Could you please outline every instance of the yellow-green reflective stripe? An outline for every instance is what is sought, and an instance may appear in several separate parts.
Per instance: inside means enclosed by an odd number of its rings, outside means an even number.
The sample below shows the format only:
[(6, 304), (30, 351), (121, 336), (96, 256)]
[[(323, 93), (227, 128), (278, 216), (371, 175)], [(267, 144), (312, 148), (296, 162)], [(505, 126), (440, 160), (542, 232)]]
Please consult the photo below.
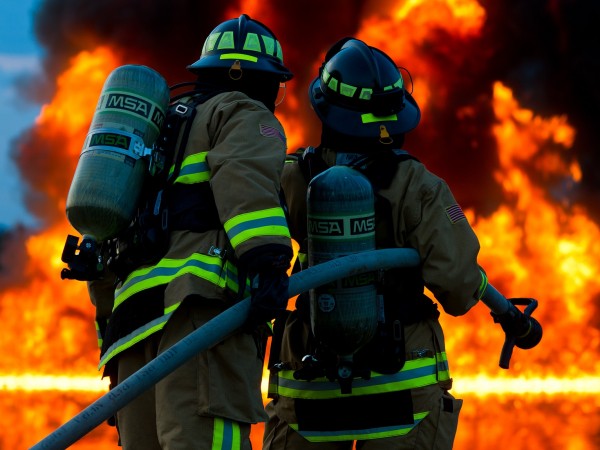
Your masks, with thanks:
[[(398, 391), (431, 385), (450, 378), (446, 356), (443, 352), (437, 354), (437, 358), (422, 358), (406, 362), (402, 370), (395, 374), (387, 375), (372, 372), (371, 380), (357, 379), (353, 380), (352, 387), (352, 395), (364, 395)], [(278, 372), (277, 391), (279, 395), (293, 398), (324, 399), (348, 397), (348, 394), (341, 394), (339, 384), (334, 381), (329, 381), (325, 376), (309, 381), (295, 379), (292, 370)]]
[(362, 88), (360, 93), (359, 98), (365, 100), (369, 100), (371, 99), (373, 90), (370, 88)]
[(221, 32), (216, 32), (209, 35), (205, 42), (204, 47), (202, 50), (202, 54), (209, 52), (213, 50), (218, 39), (221, 34)]
[(349, 85), (345, 83), (341, 82), (340, 85), (340, 94), (341, 94), (348, 97), (353, 97), (357, 89), (357, 87)]
[[(192, 274), (208, 281), (220, 287), (227, 285), (227, 279), (230, 275), (228, 270), (223, 273), (222, 261), (219, 257), (195, 253), (185, 259), (172, 259), (164, 258), (156, 265), (134, 271), (129, 275), (123, 285), (115, 291), (115, 300), (113, 310), (130, 297), (144, 290), (166, 284), (175, 279), (185, 274)], [(225, 269), (230, 269), (233, 267), (229, 265)], [(230, 274), (236, 276), (238, 274)]]
[(267, 236), (281, 236), (290, 238), (290, 234), (282, 207), (276, 207), (263, 210), (246, 213), (241, 214), (230, 219), (224, 224), (224, 228), (228, 236), (233, 247), (235, 248), (240, 244), (254, 237)]
[(102, 348), (103, 338), (100, 331), (99, 323), (96, 321), (94, 321), (95, 325), (96, 332), (98, 345), (98, 348)]
[[(356, 91), (360, 89), (359, 99), (366, 100), (370, 100), (373, 92), (373, 88), (361, 88), (341, 82), (335, 78), (324, 68), (321, 77), (323, 83), (327, 84), (332, 90), (336, 91), (339, 83), (340, 88), (339, 93), (342, 95), (349, 97), (354, 97)], [(384, 87), (383, 90), (388, 91), (397, 87), (402, 89), (403, 85), (403, 80), (401, 76), (394, 84)]]
[(244, 50), (248, 50), (257, 52), (261, 52), (261, 47), (258, 35), (255, 33), (247, 33), (245, 41), (243, 47)]
[(289, 424), (291, 428), (300, 434), (306, 439), (311, 442), (347, 441), (357, 440), (378, 439), (397, 436), (402, 436), (407, 434), (423, 420), (429, 413), (427, 410), (426, 412), (413, 413), (414, 424), (409, 424), (359, 430), (322, 431), (313, 431), (299, 430), (298, 424)]
[(480, 269), (480, 271), (482, 279), (478, 290), (476, 295), (478, 299), (481, 299), (485, 293), (486, 290), (488, 285), (488, 278), (486, 274)]
[(367, 114), (362, 114), (361, 117), (362, 123), (384, 122), (387, 121), (397, 121), (398, 119), (396, 114), (385, 116), (375, 116), (374, 114), (370, 113), (365, 113)]
[(169, 313), (156, 319), (137, 329), (128, 335), (120, 339), (111, 345), (106, 351), (99, 362), (98, 369), (102, 368), (107, 363), (115, 356), (125, 350), (140, 342), (149, 336), (162, 329), (170, 317), (172, 313)]
[(321, 77), (323, 82), (326, 83), (327, 83), (331, 75), (330, 74), (327, 70), (328, 69), (324, 68), (323, 69)]
[(239, 424), (233, 421), (216, 417), (214, 418), (213, 435), (213, 441), (211, 450), (241, 450), (241, 434)]
[(248, 61), (255, 62), (259, 61), (257, 57), (240, 53), (229, 53), (227, 54), (222, 54), (220, 55), (220, 59), (228, 59), (226, 60), (233, 59), (246, 60)]
[(270, 55), (275, 55), (275, 40), (271, 37), (263, 35), (261, 35), (265, 49), (266, 53)]
[(338, 84), (338, 80), (333, 77), (331, 77), (327, 83), (327, 84), (331, 90), (332, 89), (333, 91), (337, 91)]
[(282, 49), (281, 45), (279, 41), (276, 41), (276, 55), (275, 55), (283, 64), (283, 56)]
[(235, 40), (233, 31), (227, 31), (222, 33), (222, 35), (217, 47), (218, 50), (227, 49), (231, 49), (235, 48)]
[[(189, 184), (197, 183), (207, 181), (210, 179), (210, 171), (206, 159), (208, 152), (200, 152), (187, 156), (183, 161), (177, 178), (175, 181), (176, 183)], [(169, 176), (172, 176), (175, 170), (175, 164), (169, 169)]]

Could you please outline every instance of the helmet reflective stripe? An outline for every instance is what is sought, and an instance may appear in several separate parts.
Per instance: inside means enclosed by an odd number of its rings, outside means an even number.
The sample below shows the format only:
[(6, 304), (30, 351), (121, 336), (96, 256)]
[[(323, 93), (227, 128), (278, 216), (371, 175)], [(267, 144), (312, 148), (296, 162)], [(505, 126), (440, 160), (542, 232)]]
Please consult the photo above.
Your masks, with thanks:
[(361, 117), (362, 123), (370, 123), (377, 122), (392, 121), (396, 121), (399, 119), (398, 118), (396, 114), (385, 116), (375, 116), (375, 115), (371, 113), (367, 113), (365, 114), (361, 114)]
[[(322, 71), (321, 79), (324, 86), (325, 85), (335, 92), (338, 92), (338, 85), (339, 87), (339, 94), (352, 98), (358, 89), (360, 89), (359, 99), (370, 100), (373, 92), (373, 88), (361, 88), (345, 83), (341, 82), (329, 74), (325, 68)], [(394, 84), (383, 87), (383, 91), (389, 91), (394, 89), (403, 87), (403, 80), (401, 76)]]
[(247, 33), (243, 48), (244, 50), (248, 50), (256, 52), (262, 52), (260, 42), (256, 33)]
[(258, 58), (257, 57), (239, 53), (229, 53), (227, 54), (222, 54), (218, 57), (222, 60), (226, 59), (230, 59), (243, 60), (254, 62), (258, 62)]
[(372, 96), (373, 90), (370, 88), (362, 88), (360, 93), (359, 98), (363, 100), (370, 100)]
[(215, 46), (216, 42), (221, 34), (221, 32), (216, 32), (209, 35), (204, 44), (202, 51), (202, 55), (213, 50)]
[[(358, 88), (344, 83), (340, 83), (340, 92), (341, 94), (349, 97), (353, 97)], [(361, 95), (362, 97), (362, 92)]]
[[(255, 33), (247, 33), (245, 41), (242, 50), (252, 51), (258, 53), (265, 53), (278, 59), (283, 63), (283, 58), (282, 49), (280, 43), (272, 37), (264, 35), (259, 35)], [(224, 32), (215, 32), (209, 35), (204, 44), (202, 51), (202, 55), (215, 50), (236, 49), (234, 31), (226, 31)], [(257, 61), (257, 57), (252, 57), (248, 55), (237, 53), (244, 56), (237, 59), (244, 59), (252, 61)], [(222, 55), (220, 59), (234, 59), (232, 58), (227, 58)], [(262, 38), (263, 47), (260, 42)]]
[(310, 442), (348, 441), (357, 440), (379, 439), (397, 436), (402, 436), (407, 434), (423, 420), (430, 412), (426, 411), (413, 414), (414, 423), (405, 425), (390, 426), (378, 428), (372, 428), (361, 430), (328, 431), (326, 432), (320, 431), (300, 430), (298, 424), (289, 423), (289, 426)]
[(221, 50), (224, 49), (234, 49), (235, 47), (235, 40), (234, 35), (232, 31), (227, 31), (222, 33), (222, 36), (219, 42), (217, 49)]
[[(273, 38), (268, 36), (262, 35), (262, 39), (265, 47), (265, 51), (266, 53), (272, 55), (276, 55), (281, 61), (282, 59), (280, 56), (275, 54), (275, 42), (277, 42)], [(277, 44), (280, 48), (278, 41)]]

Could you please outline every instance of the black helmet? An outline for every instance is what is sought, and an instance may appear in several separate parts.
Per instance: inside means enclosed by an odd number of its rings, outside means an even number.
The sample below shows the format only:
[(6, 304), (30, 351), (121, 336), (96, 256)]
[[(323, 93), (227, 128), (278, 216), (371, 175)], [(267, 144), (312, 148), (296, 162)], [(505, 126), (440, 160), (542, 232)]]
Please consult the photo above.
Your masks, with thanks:
[(420, 120), (420, 109), (410, 94), (405, 90), (402, 76), (397, 66), (390, 57), (378, 49), (369, 46), (362, 41), (352, 38), (345, 38), (332, 46), (326, 56), (318, 77), (314, 79), (309, 88), (309, 97), (316, 113), (325, 126), (339, 134), (359, 138), (369, 138), (378, 137), (382, 143), (391, 136), (403, 134), (415, 128)]
[(283, 58), (281, 46), (273, 33), (264, 25), (258, 21), (252, 19), (247, 15), (243, 14), (239, 18), (226, 21), (217, 26), (207, 37), (203, 46), (200, 58), (186, 68), (196, 74), (201, 74), (204, 69), (213, 69), (218, 68), (240, 71), (240, 77), (244, 70), (264, 72), (276, 75), (283, 81), (289, 80), (294, 76), (283, 64)]

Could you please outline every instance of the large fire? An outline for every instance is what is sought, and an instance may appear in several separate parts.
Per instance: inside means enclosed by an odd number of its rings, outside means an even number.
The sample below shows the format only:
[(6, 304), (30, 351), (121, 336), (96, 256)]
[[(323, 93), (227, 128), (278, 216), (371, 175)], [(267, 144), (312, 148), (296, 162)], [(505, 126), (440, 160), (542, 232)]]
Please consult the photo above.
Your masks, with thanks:
[[(496, 142), (498, 169), (489, 174), (502, 188), (502, 200), (488, 215), (470, 207), (466, 212), (482, 244), (480, 264), (487, 270), (491, 283), (508, 297), (535, 297), (540, 303), (534, 314), (544, 326), (544, 338), (539, 346), (529, 351), (515, 350), (509, 371), (498, 369), (498, 359), (503, 340), (501, 329), (493, 324), (486, 307), (480, 303), (467, 317), (455, 318), (442, 315), (456, 396), (468, 398), (463, 409), (455, 449), (544, 448), (590, 450), (598, 447), (599, 361), (600, 332), (590, 318), (600, 295), (600, 229), (584, 208), (570, 203), (568, 193), (583, 177), (579, 162), (569, 154), (577, 132), (565, 115), (544, 116), (520, 105), (509, 86), (497, 81), (490, 88), (489, 104), (494, 116), (490, 134)], [(15, 449), (33, 445), (103, 394), (108, 388), (96, 370), (97, 355), (92, 309), (83, 282), (60, 281), (61, 254), (66, 234), (78, 234), (59, 213), (59, 219), (28, 237), (22, 251), (26, 252), (25, 280), (0, 291), (0, 314), (3, 332), (0, 336), (0, 410), (4, 412), (0, 448)], [(413, 77), (415, 95), (423, 111), (422, 126), (428, 126), (428, 111), (440, 98), (431, 96), (445, 76), (417, 52), (424, 41), (431, 40), (434, 30), (465, 40), (480, 33), (487, 12), (474, 0), (381, 1), (387, 7), (365, 17), (356, 35), (408, 65)], [(52, 203), (48, 208), (63, 213), (67, 189), (105, 77), (119, 65), (127, 63), (110, 47), (98, 47), (77, 54), (59, 77), (54, 97), (42, 110), (34, 126), (38, 139), (58, 146), (64, 163), (59, 172), (48, 171), (41, 187)], [(288, 87), (283, 111), (278, 114), (288, 133), (290, 151), (303, 144), (308, 131), (296, 113), (306, 86)], [(72, 447), (82, 449), (116, 448), (115, 430), (103, 424)], [(261, 2), (247, 2), (229, 11), (233, 17), (243, 10), (256, 17), (267, 13)], [(455, 114), (472, 118), (475, 111), (467, 107)], [(253, 435), (254, 448), (260, 448), (260, 426)], [(413, 149), (423, 161), (427, 164), (426, 150)], [(309, 55), (314, 68), (322, 55)], [(554, 190), (548, 191), (549, 180), (553, 180)]]

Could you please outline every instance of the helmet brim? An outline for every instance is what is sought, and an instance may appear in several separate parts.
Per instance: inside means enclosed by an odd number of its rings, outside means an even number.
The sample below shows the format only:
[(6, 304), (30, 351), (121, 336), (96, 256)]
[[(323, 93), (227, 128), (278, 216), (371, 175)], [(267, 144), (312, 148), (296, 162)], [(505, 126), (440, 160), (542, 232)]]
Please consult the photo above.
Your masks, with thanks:
[[(275, 75), (279, 77), (281, 82), (290, 81), (293, 77), (293, 73), (286, 68), (285, 66), (277, 64), (271, 61), (267, 61), (259, 59), (258, 62), (247, 61), (242, 59), (240, 61), (240, 67), (242, 71), (249, 70), (247, 71), (263, 72)], [(207, 70), (222, 69), (229, 69), (233, 62), (231, 59), (221, 59), (219, 55), (212, 55), (208, 56), (204, 56), (192, 64), (188, 65), (187, 69), (191, 72), (197, 75), (201, 75), (203, 71)]]
[[(403, 105), (398, 105), (399, 111), (391, 116), (379, 117), (369, 115), (369, 111), (359, 111), (336, 105), (328, 101), (321, 87), (320, 77), (316, 77), (309, 86), (309, 97), (314, 110), (318, 117), (325, 125), (339, 133), (349, 136), (365, 138), (379, 136), (381, 124), (385, 126), (389, 134), (394, 135), (406, 133), (414, 129), (420, 121), (421, 114), (420, 109), (413, 97), (405, 91)], [(369, 121), (364, 117), (369, 116)]]

